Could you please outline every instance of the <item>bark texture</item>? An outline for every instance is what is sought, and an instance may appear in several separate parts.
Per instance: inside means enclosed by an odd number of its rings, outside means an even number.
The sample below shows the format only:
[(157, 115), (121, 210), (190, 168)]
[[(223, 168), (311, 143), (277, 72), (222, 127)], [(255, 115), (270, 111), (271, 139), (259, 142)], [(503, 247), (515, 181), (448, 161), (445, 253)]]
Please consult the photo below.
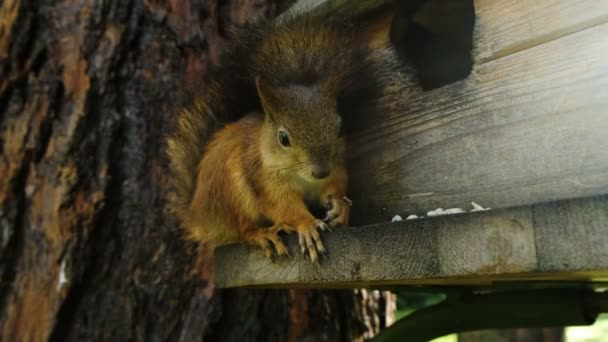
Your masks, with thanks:
[(164, 211), (166, 176), (161, 135), (171, 116), (176, 90), (203, 77), (208, 67), (217, 62), (231, 25), (240, 25), (257, 16), (275, 16), (291, 1), (238, 0), (230, 1), (180, 0), (78, 0), (3, 0), (0, 9), (0, 341), (193, 341), (202, 340), (243, 341), (350, 340), (363, 339), (384, 324), (383, 293), (362, 291), (252, 290), (214, 291), (201, 272), (203, 261), (181, 239), (177, 223)]

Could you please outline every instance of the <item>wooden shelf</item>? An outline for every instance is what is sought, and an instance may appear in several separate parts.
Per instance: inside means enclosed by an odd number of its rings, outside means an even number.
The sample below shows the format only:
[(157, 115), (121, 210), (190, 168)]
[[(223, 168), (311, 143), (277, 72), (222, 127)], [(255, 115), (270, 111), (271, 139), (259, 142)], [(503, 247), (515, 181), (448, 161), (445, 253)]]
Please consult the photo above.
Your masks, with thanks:
[(293, 257), (278, 260), (274, 263), (264, 257), (260, 250), (240, 245), (223, 246), (216, 251), (215, 266), (215, 282), (217, 287), (237, 287), (246, 286), (269, 287), (359, 287), (389, 285), (462, 285), (485, 286), (496, 282), (528, 280), (593, 281), (608, 280), (608, 197), (603, 196), (522, 207), (463, 214), (451, 215), (337, 230), (322, 235), (329, 253), (319, 267), (300, 256), (295, 236), (288, 236), (288, 245)]

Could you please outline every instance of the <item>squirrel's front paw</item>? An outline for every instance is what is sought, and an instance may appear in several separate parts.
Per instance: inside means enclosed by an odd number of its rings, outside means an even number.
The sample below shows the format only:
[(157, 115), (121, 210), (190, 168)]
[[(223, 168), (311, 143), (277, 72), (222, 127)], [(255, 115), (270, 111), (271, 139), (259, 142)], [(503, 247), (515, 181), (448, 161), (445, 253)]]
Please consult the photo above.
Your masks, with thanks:
[(338, 198), (332, 195), (328, 195), (326, 206), (328, 210), (326, 217), (324, 221), (328, 223), (330, 227), (347, 226), (348, 224), (350, 209), (352, 202), (345, 196)]
[(278, 230), (274, 229), (267, 229), (259, 228), (261, 229), (256, 229), (250, 232), (246, 235), (246, 238), (249, 242), (262, 248), (266, 256), (274, 262), (274, 258), (275, 252), (279, 256), (289, 256), (289, 252), (288, 249), (278, 234)]
[(299, 243), (301, 250), (304, 255), (308, 255), (313, 263), (318, 263), (320, 255), (325, 254), (325, 248), (318, 230), (329, 230), (328, 225), (323, 221), (315, 219), (312, 224), (302, 225), (296, 228), (299, 238)]

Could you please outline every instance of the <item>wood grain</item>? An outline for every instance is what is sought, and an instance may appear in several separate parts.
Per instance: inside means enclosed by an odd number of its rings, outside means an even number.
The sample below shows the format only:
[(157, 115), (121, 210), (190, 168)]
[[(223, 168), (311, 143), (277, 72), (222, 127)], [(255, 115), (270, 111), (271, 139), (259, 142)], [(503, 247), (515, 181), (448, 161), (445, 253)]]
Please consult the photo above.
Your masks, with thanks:
[(471, 200), (493, 208), (528, 204), (559, 199), (594, 195), (608, 192), (608, 65), (608, 25), (604, 24), (578, 33), (476, 66), (469, 79), (428, 92), (417, 94), (408, 93), (388, 103), (390, 107), (366, 118), (365, 129), (350, 139), (351, 198), (354, 202), (352, 222), (356, 225), (389, 220), (394, 215), (423, 214), (432, 209), (456, 207), (469, 208)]
[[(476, 18), (476, 31), (474, 57), (480, 63), (495, 59), (605, 23), (608, 23), (608, 0), (508, 0), (504, 1), (484, 0), (470, 0), (474, 2)], [(433, 28), (438, 33), (445, 33), (453, 29), (455, 20), (454, 15), (463, 4), (464, 0), (429, 0), (416, 16), (416, 21)], [(351, 13), (362, 13), (375, 10), (387, 4), (388, 0), (367, 0), (363, 1), (343, 0), (300, 0), (290, 9), (291, 14), (309, 11), (321, 11)]]
[(475, 0), (475, 5), (477, 17), (477, 29), (476, 34), (477, 48), (475, 52), (476, 58), (479, 62), (489, 61), (510, 54), (589, 28), (608, 22), (608, 0), (571, 0), (567, 1), (555, 0), (509, 0), (505, 1), (485, 0)]
[[(534, 209), (535, 225), (536, 225), (535, 236), (537, 243), (537, 254), (540, 269), (557, 272), (574, 268), (600, 269), (605, 268), (608, 263), (608, 236), (606, 229), (608, 225), (608, 207), (606, 202), (599, 200), (593, 200), (584, 202), (577, 201), (560, 203), (550, 207), (544, 206), (539, 206)], [(562, 240), (556, 240), (554, 236), (562, 236)], [(581, 222), (575, 225), (571, 222)]]
[[(591, 236), (608, 236), (608, 221), (606, 217), (608, 197), (602, 196), (515, 208), (414, 220), (337, 230), (323, 235), (329, 254), (319, 268), (297, 254), (298, 247), (295, 235), (288, 238), (289, 247), (294, 257), (280, 260), (273, 264), (258, 250), (238, 245), (225, 246), (216, 251), (215, 286), (224, 287), (257, 286), (322, 287), (355, 287), (387, 285), (489, 285), (496, 282), (528, 280), (600, 280), (608, 277), (608, 239), (599, 238), (587, 245)], [(582, 234), (588, 238), (575, 242)]]

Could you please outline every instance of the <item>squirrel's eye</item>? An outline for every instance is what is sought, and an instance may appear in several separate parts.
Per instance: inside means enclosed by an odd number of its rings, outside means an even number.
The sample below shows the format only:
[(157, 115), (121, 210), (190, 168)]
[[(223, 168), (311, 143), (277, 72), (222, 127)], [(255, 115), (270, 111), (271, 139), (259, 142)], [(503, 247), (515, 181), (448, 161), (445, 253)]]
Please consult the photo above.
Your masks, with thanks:
[(289, 147), (290, 145), (290, 141), (288, 136), (286, 132), (281, 130), (278, 133), (278, 138), (281, 145), (285, 147)]

